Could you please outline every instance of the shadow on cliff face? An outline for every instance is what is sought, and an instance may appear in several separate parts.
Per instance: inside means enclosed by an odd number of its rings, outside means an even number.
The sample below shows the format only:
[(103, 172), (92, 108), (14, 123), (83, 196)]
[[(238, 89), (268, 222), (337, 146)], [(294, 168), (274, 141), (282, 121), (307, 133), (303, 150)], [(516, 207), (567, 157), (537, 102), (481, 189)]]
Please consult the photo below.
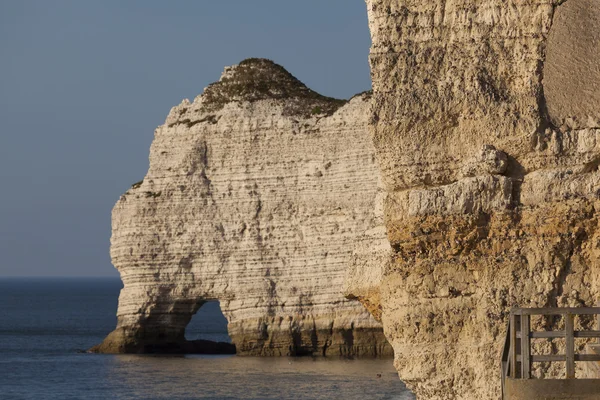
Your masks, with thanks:
[[(151, 328), (141, 329), (137, 336), (126, 336), (126, 341), (130, 347), (120, 347), (115, 349), (109, 340), (108, 350), (100, 348), (103, 344), (92, 348), (89, 352), (102, 352), (152, 354), (236, 354), (236, 347), (232, 342), (227, 333), (227, 321), (221, 311), (219, 302), (215, 301), (203, 302), (196, 314), (186, 313), (180, 318), (168, 324), (156, 320), (156, 316), (152, 316), (145, 321)], [(110, 335), (127, 335), (127, 331), (117, 330)], [(185, 338), (184, 336), (183, 327), (185, 327)]]

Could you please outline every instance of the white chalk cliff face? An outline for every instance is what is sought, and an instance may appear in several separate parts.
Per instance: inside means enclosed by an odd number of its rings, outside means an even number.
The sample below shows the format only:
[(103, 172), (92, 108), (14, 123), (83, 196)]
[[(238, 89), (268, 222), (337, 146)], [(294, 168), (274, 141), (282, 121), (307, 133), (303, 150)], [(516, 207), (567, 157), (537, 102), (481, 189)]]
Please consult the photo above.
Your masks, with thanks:
[[(345, 292), (359, 298), (384, 324), (385, 333), (394, 348), (398, 373), (420, 399), (440, 400), (500, 399), (499, 362), (510, 307), (592, 305), (600, 299), (598, 286), (600, 166), (600, 2), (596, 0), (534, 1), (476, 0), (366, 0), (373, 43), (370, 58), (373, 82), (372, 132), (386, 193), (384, 220), (393, 255), (377, 264), (354, 267)], [(537, 376), (561, 376), (564, 368), (534, 365)], [(535, 350), (548, 354), (557, 346), (541, 340)], [(540, 318), (533, 327), (541, 330), (557, 322)]]
[(186, 100), (171, 110), (164, 125), (156, 130), (150, 153), (150, 167), (144, 180), (123, 194), (113, 210), (111, 256), (124, 284), (119, 300), (117, 327), (94, 352), (127, 352), (170, 351), (183, 345), (186, 324), (206, 300), (217, 299), (229, 323), (228, 331), (240, 355), (334, 355), (369, 356), (392, 354), (379, 323), (356, 301), (346, 300), (340, 291), (346, 270), (352, 262), (355, 245), (367, 252), (370, 240), (381, 241), (385, 233), (378, 236), (367, 233), (382, 222), (374, 210), (379, 175), (371, 139), (367, 131), (369, 95), (359, 95), (347, 102), (324, 97), (310, 90), (281, 67), (267, 60), (251, 59), (226, 69), (220, 80), (191, 102)]

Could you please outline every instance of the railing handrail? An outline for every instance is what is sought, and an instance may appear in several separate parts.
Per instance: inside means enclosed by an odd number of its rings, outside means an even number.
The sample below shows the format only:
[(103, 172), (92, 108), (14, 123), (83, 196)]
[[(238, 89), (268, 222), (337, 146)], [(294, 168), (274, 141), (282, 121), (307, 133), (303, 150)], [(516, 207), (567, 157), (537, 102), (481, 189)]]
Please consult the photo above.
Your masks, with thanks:
[(562, 315), (566, 314), (579, 315), (600, 315), (600, 307), (580, 307), (578, 308), (515, 308), (511, 310), (511, 315)]
[[(507, 377), (515, 379), (531, 379), (531, 362), (566, 362), (566, 379), (575, 379), (575, 361), (600, 361), (600, 355), (584, 354), (576, 354), (574, 338), (579, 337), (600, 339), (600, 307), (582, 307), (580, 308), (516, 308), (511, 310), (505, 342), (502, 355), (501, 371), (503, 399), (504, 393), (505, 381)], [(565, 338), (566, 344), (565, 354), (557, 355), (531, 355), (531, 339), (538, 338)], [(564, 316), (565, 326), (564, 330), (540, 331), (531, 331), (531, 315), (552, 316)], [(574, 331), (574, 315), (596, 315), (598, 323), (597, 330)]]

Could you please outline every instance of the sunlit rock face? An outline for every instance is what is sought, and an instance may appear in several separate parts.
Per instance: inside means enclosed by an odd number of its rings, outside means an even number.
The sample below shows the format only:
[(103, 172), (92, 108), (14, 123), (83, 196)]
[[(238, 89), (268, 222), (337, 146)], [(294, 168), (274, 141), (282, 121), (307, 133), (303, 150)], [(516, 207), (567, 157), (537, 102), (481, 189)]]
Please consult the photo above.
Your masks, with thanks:
[(550, 32), (544, 69), (544, 89), (546, 97), (548, 110), (552, 123), (565, 131), (581, 129), (592, 127), (600, 127), (600, 62), (598, 58), (600, 51), (600, 7), (596, 0), (576, 0), (565, 2), (557, 9)]
[[(367, 285), (349, 283), (346, 292), (357, 297), (383, 322), (385, 333), (395, 351), (395, 364), (401, 377), (420, 399), (500, 399), (499, 361), (510, 307), (517, 306), (571, 306), (594, 305), (598, 300), (598, 200), (600, 193), (600, 98), (598, 52), (600, 29), (600, 2), (593, 0), (536, 0), (526, 1), (482, 0), (366, 0), (373, 43), (370, 58), (374, 90), (371, 127), (386, 194), (384, 220), (392, 256), (353, 275), (369, 277)], [(564, 366), (534, 365), (536, 375), (561, 376)], [(536, 350), (547, 353), (557, 346), (545, 342), (536, 344)], [(554, 320), (534, 321), (534, 328), (551, 327)]]
[(359, 95), (348, 102), (327, 98), (313, 92), (281, 67), (267, 60), (251, 59), (226, 69), (221, 78), (192, 102), (186, 100), (171, 110), (164, 124), (157, 129), (150, 153), (150, 167), (145, 178), (121, 196), (112, 213), (111, 258), (125, 285), (119, 299), (118, 326), (94, 352), (126, 352), (170, 351), (183, 345), (185, 328), (192, 316), (207, 299), (218, 299), (229, 323), (228, 332), (240, 355), (330, 355), (371, 356), (391, 354), (391, 348), (385, 341), (380, 324), (356, 301), (345, 299), (341, 291), (345, 272), (353, 261), (354, 246), (358, 244), (368, 251), (368, 241), (384, 238), (363, 235), (383, 222), (374, 213), (379, 177), (367, 124), (370, 94)]

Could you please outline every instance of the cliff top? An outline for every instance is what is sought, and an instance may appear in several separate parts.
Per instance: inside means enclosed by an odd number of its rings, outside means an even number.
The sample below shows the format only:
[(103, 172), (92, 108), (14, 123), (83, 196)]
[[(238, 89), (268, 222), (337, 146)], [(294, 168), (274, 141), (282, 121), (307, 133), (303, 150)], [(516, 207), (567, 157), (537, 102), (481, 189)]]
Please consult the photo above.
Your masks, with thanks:
[(323, 96), (309, 88), (281, 66), (268, 59), (252, 58), (245, 60), (234, 66), (226, 67), (219, 81), (208, 86), (202, 95), (204, 109), (208, 111), (215, 111), (221, 109), (225, 104), (235, 101), (247, 101), (251, 102), (270, 99), (279, 100), (287, 100), (286, 109), (286, 114), (293, 115), (331, 115), (347, 101)]

